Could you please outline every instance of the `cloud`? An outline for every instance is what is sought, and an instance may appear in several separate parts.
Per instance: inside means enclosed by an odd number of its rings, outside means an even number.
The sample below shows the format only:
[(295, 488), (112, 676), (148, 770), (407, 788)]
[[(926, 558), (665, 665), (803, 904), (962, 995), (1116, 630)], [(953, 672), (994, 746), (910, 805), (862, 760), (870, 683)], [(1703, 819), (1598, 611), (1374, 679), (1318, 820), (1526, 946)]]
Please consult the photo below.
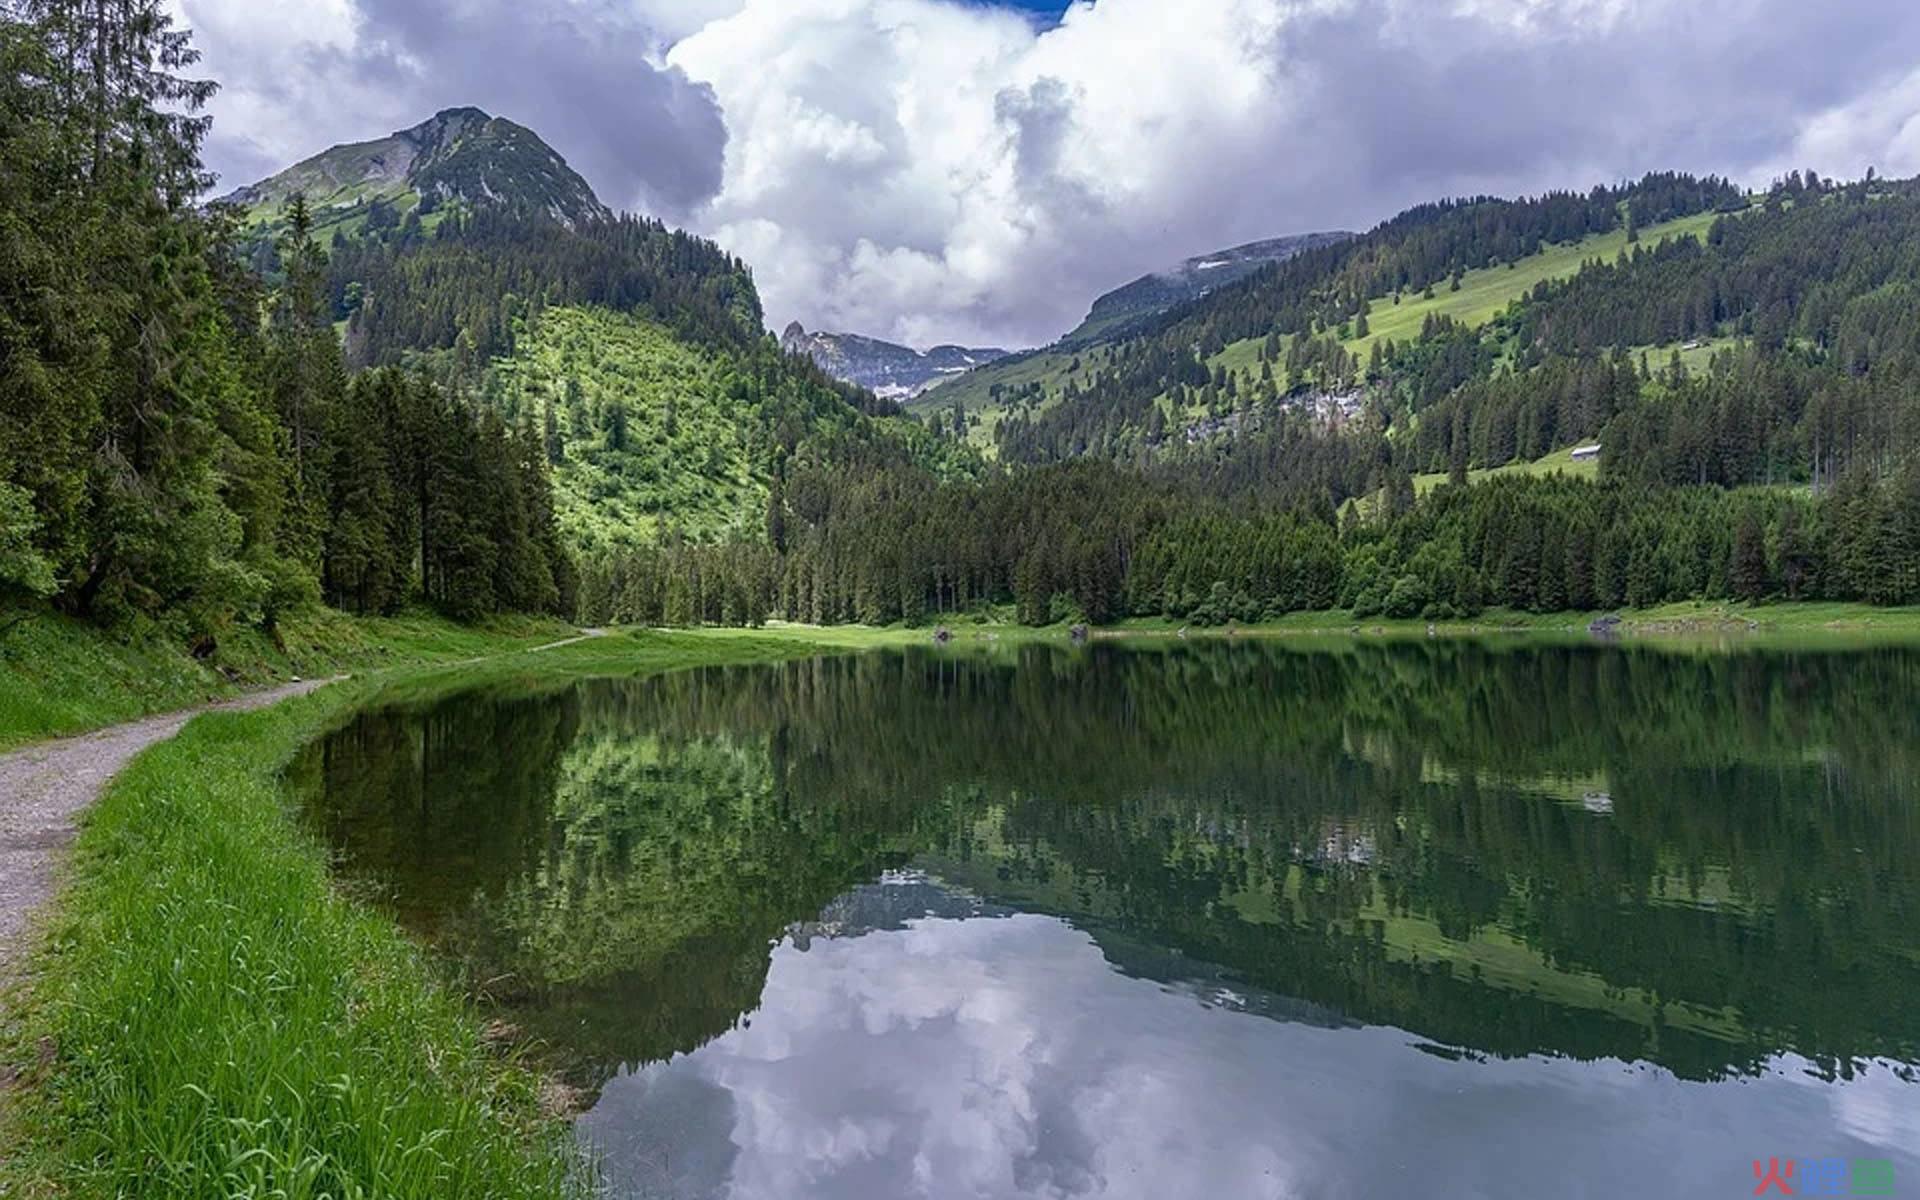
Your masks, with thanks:
[(646, 1195), (853, 1198), (882, 1196), (1031, 1198), (1300, 1197), (1612, 1195), (1623, 1187), (1665, 1195), (1710, 1195), (1761, 1149), (1815, 1137), (1826, 1154), (1908, 1160), (1916, 1128), (1906, 1082), (1878, 1067), (1836, 1086), (1793, 1055), (1741, 1083), (1689, 1084), (1660, 1069), (1561, 1057), (1459, 1062), (1420, 1052), (1418, 1038), (1390, 1027), (1325, 1027), (1237, 1011), (1203, 963), (1194, 982), (1161, 982), (1125, 976), (1086, 933), (1055, 917), (1021, 913), (1001, 919), (918, 919), (901, 929), (777, 946), (757, 1009), (741, 1026), (689, 1054), (619, 1073), (581, 1123), (615, 1187)]
[[(1668, 167), (1762, 179), (1820, 114), (1885, 89), (1920, 54), (1920, 6), (1851, 0), (1811, 7), (1794, 0), (1738, 0), (1711, 11), (1681, 0), (1232, 0), (1176, 5), (1150, 0), (1102, 0), (1069, 8), (1055, 27), (935, 0), (754, 0), (676, 44), (668, 60), (713, 87), (729, 128), (725, 181), (700, 223), (753, 261), (772, 316), (910, 340), (1036, 343), (1070, 328), (1095, 293), (1192, 254), (1263, 236), (1328, 227), (1363, 228), (1405, 206), (1444, 195), (1586, 186)], [(1831, 159), (1869, 150), (1827, 139)]]
[(529, 4), (514, 0), (173, 0), (206, 56), (205, 66), (223, 84), (208, 159), (232, 185), (250, 181), (337, 142), (369, 139), (416, 123), (441, 108), (472, 104), (527, 125), (546, 138), (612, 204), (680, 219), (717, 189), (726, 131), (710, 91), (660, 61), (670, 39), (731, 9), (720, 0), (629, 5), (600, 0)]
[(1920, 169), (1920, 6), (1899, 0), (1723, 0), (1295, 0), (1079, 0), (1050, 22), (1003, 5), (926, 0), (173, 0), (199, 29), (211, 72), (225, 81), (211, 152), (215, 167), (249, 179), (333, 141), (377, 135), (452, 103), (475, 103), (534, 126), (614, 204), (638, 207), (712, 235), (753, 264), (772, 323), (857, 331), (909, 342), (1042, 343), (1074, 325), (1095, 294), (1190, 255), (1262, 237), (1325, 228), (1364, 228), (1406, 206), (1446, 195), (1585, 187), (1664, 168), (1720, 172), (1756, 184), (1793, 165), (1841, 175)]
[(1920, 174), (1920, 68), (1892, 86), (1857, 98), (1822, 112), (1805, 124), (1790, 151), (1776, 163), (1775, 174), (1794, 169), (1812, 168), (1826, 175), (1851, 176), (1872, 165), (1881, 176), (1898, 177)]

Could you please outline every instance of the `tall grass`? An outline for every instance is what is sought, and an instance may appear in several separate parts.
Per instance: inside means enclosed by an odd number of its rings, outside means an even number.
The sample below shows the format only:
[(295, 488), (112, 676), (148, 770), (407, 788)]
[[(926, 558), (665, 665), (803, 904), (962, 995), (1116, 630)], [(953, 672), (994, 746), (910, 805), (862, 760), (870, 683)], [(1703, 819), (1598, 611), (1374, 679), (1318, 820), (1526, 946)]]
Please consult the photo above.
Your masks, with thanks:
[(273, 640), (256, 629), (236, 629), (221, 638), (217, 653), (197, 660), (183, 646), (159, 633), (115, 633), (48, 612), (9, 625), (0, 637), (0, 749), (44, 738), (70, 734), (233, 695), (242, 689), (298, 675), (314, 677), (343, 671), (464, 659), (530, 647), (567, 636), (570, 628), (557, 620), (505, 616), (476, 626), (463, 626), (428, 613), (364, 620), (317, 607), (285, 620)]
[(277, 772), (344, 698), (311, 697), (268, 713), (201, 717), (178, 738), (141, 756), (94, 809), (76, 849), (75, 876), (16, 1037), (51, 1048), (20, 1100), (8, 1134), (20, 1144), (12, 1167), (27, 1179), (58, 1179), (71, 1196), (352, 1198), (559, 1197), (583, 1191), (581, 1170), (564, 1127), (540, 1115), (537, 1077), (492, 1058), (459, 1000), (436, 983), (420, 953), (390, 923), (333, 892), (324, 853), (298, 833), (286, 812)]
[(262, 712), (200, 716), (175, 739), (141, 754), (89, 811), (44, 949), (24, 990), (0, 1002), (6, 1016), (0, 1063), (21, 1075), (0, 1093), (0, 1196), (361, 1199), (566, 1197), (588, 1194), (593, 1181), (565, 1122), (540, 1110), (541, 1078), (485, 1046), (475, 1014), (395, 924), (334, 890), (326, 854), (294, 821), (280, 775), (298, 749), (366, 704), (417, 702), (477, 686), (557, 686), (577, 676), (636, 674), (701, 663), (764, 661), (820, 651), (796, 630), (780, 638), (653, 633), (603, 638), (541, 654), (506, 654), (473, 666), (397, 672), (343, 683)]

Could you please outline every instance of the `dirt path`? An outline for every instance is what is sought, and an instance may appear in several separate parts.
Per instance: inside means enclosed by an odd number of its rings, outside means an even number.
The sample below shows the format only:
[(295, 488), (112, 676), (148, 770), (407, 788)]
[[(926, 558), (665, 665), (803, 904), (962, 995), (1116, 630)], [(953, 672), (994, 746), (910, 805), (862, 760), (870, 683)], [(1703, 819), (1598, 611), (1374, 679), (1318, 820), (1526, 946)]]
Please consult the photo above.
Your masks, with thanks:
[(606, 636), (607, 629), (594, 627), (581, 629), (579, 635), (532, 648), (529, 653), (537, 653), (551, 650), (589, 640)]
[(40, 744), (0, 755), (0, 985), (10, 980), (17, 964), (31, 944), (30, 931), (33, 914), (50, 899), (57, 882), (60, 861), (76, 832), (76, 815), (97, 797), (108, 781), (142, 750), (175, 734), (193, 717), (207, 711), (247, 711), (315, 690), (328, 680), (299, 682), (184, 711), (147, 718), (82, 735)]
[[(75, 836), (77, 814), (95, 800), (108, 781), (145, 748), (172, 737), (194, 716), (211, 711), (248, 711), (315, 690), (329, 680), (299, 682), (251, 693), (231, 700), (141, 720), (0, 754), (0, 987), (11, 981), (15, 966), (31, 945), (30, 930), (34, 913), (49, 900), (55, 888), (60, 859)], [(589, 627), (576, 636), (533, 648), (530, 653), (550, 650), (607, 635), (604, 629)]]

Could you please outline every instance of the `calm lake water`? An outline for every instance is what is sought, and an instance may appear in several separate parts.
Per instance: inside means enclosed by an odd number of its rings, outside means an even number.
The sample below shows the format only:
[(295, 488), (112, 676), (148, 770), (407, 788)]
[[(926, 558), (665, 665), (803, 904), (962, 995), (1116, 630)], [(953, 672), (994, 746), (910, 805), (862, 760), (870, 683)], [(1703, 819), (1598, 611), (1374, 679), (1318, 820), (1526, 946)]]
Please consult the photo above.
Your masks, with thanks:
[(1920, 1194), (1920, 652), (1693, 652), (1438, 641), (1317, 646), (1254, 642), (880, 654), (552, 687), (506, 686), (367, 714), (308, 751), (293, 771), (311, 822), (408, 925), (458, 960), (509, 1019), (545, 1040), (593, 1104), (579, 1122), (619, 1196), (706, 1197), (1706, 1197), (1754, 1195), (1754, 1160), (1795, 1159), (1794, 1194)]

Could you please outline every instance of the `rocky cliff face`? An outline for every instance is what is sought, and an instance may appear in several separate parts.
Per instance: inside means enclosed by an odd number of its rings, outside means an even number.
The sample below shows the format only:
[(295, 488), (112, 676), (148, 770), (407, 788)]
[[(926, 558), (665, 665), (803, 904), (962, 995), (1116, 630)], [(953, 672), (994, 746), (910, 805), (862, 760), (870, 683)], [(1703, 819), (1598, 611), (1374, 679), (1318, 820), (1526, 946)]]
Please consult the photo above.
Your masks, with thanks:
[(793, 323), (782, 333), (781, 346), (789, 352), (809, 355), (821, 368), (838, 379), (863, 386), (885, 398), (902, 399), (915, 396), (971, 368), (1006, 356), (1007, 351), (996, 348), (967, 348), (950, 345), (936, 346), (922, 353), (908, 347), (854, 334), (807, 332), (798, 321)]

